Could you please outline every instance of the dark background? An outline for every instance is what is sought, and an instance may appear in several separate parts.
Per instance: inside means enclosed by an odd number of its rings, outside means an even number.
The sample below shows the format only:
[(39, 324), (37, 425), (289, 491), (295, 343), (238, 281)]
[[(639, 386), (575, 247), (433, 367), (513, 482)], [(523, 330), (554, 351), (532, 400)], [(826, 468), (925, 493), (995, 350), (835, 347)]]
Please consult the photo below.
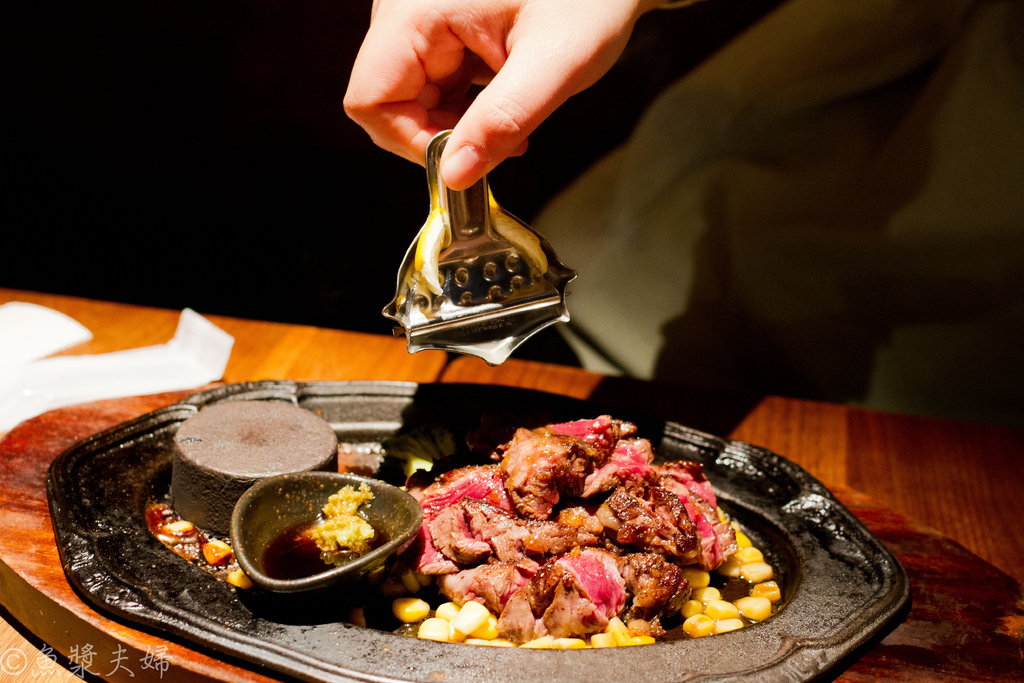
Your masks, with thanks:
[[(423, 169), (382, 151), (344, 114), (342, 103), (350, 68), (369, 21), (370, 0), (256, 0), (216, 2), (56, 2), (44, 0), (4, 8), (6, 130), (3, 137), (4, 197), (0, 207), (5, 243), (0, 285), (177, 309), (385, 333), (392, 327), (379, 313), (393, 293), (396, 269), (428, 210)], [(776, 4), (779, 0), (709, 0), (684, 9), (654, 12), (641, 19), (624, 56), (599, 84), (570, 100), (532, 136), (529, 153), (502, 165), (489, 177), (495, 194), (506, 208), (528, 221), (555, 192), (627, 135), (643, 108), (659, 91)]]

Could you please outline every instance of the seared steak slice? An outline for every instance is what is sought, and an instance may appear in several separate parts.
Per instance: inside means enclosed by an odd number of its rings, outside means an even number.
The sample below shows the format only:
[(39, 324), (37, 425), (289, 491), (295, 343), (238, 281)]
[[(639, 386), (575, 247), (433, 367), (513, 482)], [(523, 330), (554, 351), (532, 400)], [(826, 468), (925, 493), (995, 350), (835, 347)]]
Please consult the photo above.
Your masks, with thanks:
[(429, 533), (434, 546), (442, 555), (459, 565), (475, 565), (487, 559), (493, 552), (490, 544), (476, 537), (468, 524), (462, 503), (440, 510), (429, 524)]
[(625, 421), (614, 419), (606, 415), (593, 419), (586, 419), (549, 425), (548, 429), (554, 433), (569, 436), (594, 448), (601, 453), (610, 453), (618, 441), (632, 436), (636, 431), (636, 425)]
[(455, 504), (467, 497), (478, 500), (483, 500), (504, 509), (512, 510), (512, 503), (504, 487), (504, 479), (497, 465), (481, 465), (464, 467), (444, 473), (424, 489), (409, 489), (409, 493), (419, 501), (423, 510), (424, 517), (432, 517), (440, 510)]
[(729, 523), (721, 521), (717, 509), (712, 507), (701, 495), (693, 495), (687, 487), (675, 477), (666, 476), (659, 479), (659, 486), (677, 496), (684, 507), (688, 516), (692, 520), (700, 539), (700, 550), (695, 563), (702, 568), (708, 570), (717, 569), (723, 561), (737, 550), (735, 531)]
[(537, 564), (526, 556), (561, 555), (576, 547), (594, 545), (598, 542), (598, 537), (585, 531), (550, 520), (524, 520), (495, 506), (480, 501), (465, 499), (461, 503), (468, 520), (468, 525), (475, 537), (483, 539), (490, 544), (499, 560), (505, 562), (521, 562), (525, 568), (536, 570)]
[(409, 492), (420, 502), (423, 512), (423, 522), (419, 533), (407, 551), (414, 559), (416, 570), (428, 574), (455, 573), (459, 568), (452, 560), (441, 553), (434, 544), (430, 528), (433, 521), (441, 511), (458, 503), (464, 498), (483, 500), (500, 508), (512, 510), (512, 503), (504, 487), (504, 480), (497, 465), (467, 466), (444, 474), (424, 489), (410, 487)]
[(586, 476), (582, 497), (589, 497), (599, 493), (611, 491), (620, 486), (626, 486), (629, 491), (641, 491), (646, 484), (657, 480), (657, 473), (651, 465), (654, 457), (650, 442), (645, 439), (624, 439), (617, 442), (607, 461)]
[(650, 502), (643, 500), (622, 487), (617, 488), (599, 509), (598, 516), (608, 529), (614, 532), (614, 539), (618, 544), (660, 554), (684, 563), (691, 563), (700, 551), (700, 540), (679, 499), (670, 492), (653, 485), (647, 491)]
[(498, 630), (504, 636), (519, 644), (548, 634), (554, 637), (577, 637), (604, 630), (610, 619), (622, 609), (625, 603), (625, 582), (618, 570), (616, 556), (595, 548), (571, 553), (545, 564), (533, 575), (528, 583), (513, 594), (502, 612), (498, 622)]
[(592, 450), (574, 438), (541, 430), (518, 429), (506, 450), (499, 466), (506, 479), (506, 488), (518, 513), (526, 517), (536, 519), (546, 519), (563, 496), (579, 496), (583, 491), (586, 475), (592, 468)]
[(596, 535), (555, 521), (522, 519), (489, 503), (464, 497), (458, 504), (442, 509), (429, 524), (429, 530), (434, 546), (443, 556), (462, 566), (478, 564), (493, 554), (499, 562), (515, 563), (530, 574), (540, 566), (534, 558), (547, 555), (558, 556), (578, 546), (596, 545), (599, 539)]
[[(523, 643), (548, 634), (542, 618), (547, 608), (555, 598), (555, 591), (562, 581), (568, 582), (573, 591), (574, 582), (570, 574), (562, 567), (550, 563), (544, 565), (530, 577), (529, 582), (511, 595), (503, 609), (498, 620), (498, 629), (501, 636), (519, 644)], [(562, 592), (564, 598), (565, 588)]]
[(493, 614), (501, 614), (512, 595), (529, 581), (529, 576), (516, 565), (507, 563), (490, 563), (438, 577), (437, 584), (440, 591), (454, 602), (460, 605), (470, 601), (482, 602)]
[(703, 465), (694, 461), (684, 460), (678, 460), (665, 463), (654, 467), (658, 476), (668, 476), (683, 484), (691, 493), (700, 497), (712, 507), (717, 509), (717, 500), (712, 487), (703, 472)]
[(686, 549), (682, 551), (685, 556), (693, 556), (697, 543), (698, 535), (695, 525), (681, 500), (671, 491), (656, 484), (647, 488), (644, 494), (644, 499), (657, 516), (678, 530), (685, 539)]
[(627, 589), (633, 597), (626, 618), (631, 619), (635, 618), (649, 621), (657, 617), (671, 615), (678, 612), (689, 595), (688, 584), (679, 567), (659, 555), (651, 553), (631, 553), (620, 558), (620, 568)]
[(430, 537), (434, 546), (441, 555), (461, 566), (477, 564), (493, 555), (500, 561), (514, 563), (529, 573), (536, 571), (540, 565), (534, 558), (546, 555), (560, 555), (580, 546), (592, 546), (598, 544), (598, 537), (582, 529), (546, 519), (522, 519), (496, 506), (464, 497), (460, 502), (437, 513), (429, 524)]
[(569, 553), (559, 558), (556, 562), (569, 570), (586, 593), (587, 597), (604, 617), (603, 629), (609, 619), (619, 613), (624, 608), (626, 596), (624, 580), (619, 569), (617, 557), (608, 551), (599, 549), (584, 549), (578, 552)]
[[(518, 429), (508, 443), (500, 449), (503, 453), (501, 464), (507, 479), (506, 485), (519, 513), (535, 519), (546, 519), (562, 497), (579, 497), (607, 491), (628, 481), (641, 480), (654, 474), (649, 467), (653, 456), (649, 442), (625, 440), (636, 432), (636, 425), (604, 415), (597, 418), (552, 424), (535, 429)], [(610, 458), (615, 462), (604, 469)]]

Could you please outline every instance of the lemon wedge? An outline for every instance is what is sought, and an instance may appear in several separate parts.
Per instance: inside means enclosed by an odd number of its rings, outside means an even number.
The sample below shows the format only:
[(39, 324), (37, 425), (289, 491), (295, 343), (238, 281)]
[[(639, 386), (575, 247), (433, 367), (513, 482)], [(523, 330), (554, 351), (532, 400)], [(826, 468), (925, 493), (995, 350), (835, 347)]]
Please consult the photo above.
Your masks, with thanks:
[(439, 257), (441, 250), (449, 245), (451, 240), (451, 232), (446, 220), (444, 212), (439, 206), (434, 206), (419, 234), (414, 259), (414, 270), (422, 275), (423, 281), (426, 286), (433, 294), (438, 295), (442, 294), (441, 281), (439, 270)]
[(534, 276), (542, 275), (548, 271), (548, 260), (537, 235), (506, 213), (490, 196), (490, 215), (492, 228), (518, 251), (529, 265)]

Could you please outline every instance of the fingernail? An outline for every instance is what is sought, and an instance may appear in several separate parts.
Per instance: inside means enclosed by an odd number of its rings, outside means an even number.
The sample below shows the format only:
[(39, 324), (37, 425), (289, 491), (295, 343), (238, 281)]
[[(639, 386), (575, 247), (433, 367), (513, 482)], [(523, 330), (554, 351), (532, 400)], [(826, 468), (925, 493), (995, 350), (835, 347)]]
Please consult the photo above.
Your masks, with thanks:
[(465, 189), (472, 185), (475, 181), (484, 175), (486, 167), (486, 161), (480, 153), (478, 149), (471, 145), (463, 145), (442, 164), (440, 171), (445, 184), (452, 189), (459, 190)]

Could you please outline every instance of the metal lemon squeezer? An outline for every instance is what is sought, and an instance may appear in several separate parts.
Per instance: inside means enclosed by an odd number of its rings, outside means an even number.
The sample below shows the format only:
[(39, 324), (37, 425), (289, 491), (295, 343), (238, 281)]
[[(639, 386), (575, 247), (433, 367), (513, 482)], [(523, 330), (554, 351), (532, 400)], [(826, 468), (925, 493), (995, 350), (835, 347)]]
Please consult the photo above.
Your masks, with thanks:
[(428, 219), (409, 248), (399, 270), (395, 297), (384, 309), (382, 315), (399, 323), (394, 333), (406, 335), (410, 354), (428, 348), (477, 356), (492, 365), (501, 364), (521, 343), (547, 326), (570, 320), (565, 300), (565, 286), (578, 274), (560, 262), (547, 240), (502, 208), (491, 194), (485, 177), (463, 192), (445, 187), (437, 167), (450, 130), (433, 137), (426, 150), (426, 169), (431, 208)]

